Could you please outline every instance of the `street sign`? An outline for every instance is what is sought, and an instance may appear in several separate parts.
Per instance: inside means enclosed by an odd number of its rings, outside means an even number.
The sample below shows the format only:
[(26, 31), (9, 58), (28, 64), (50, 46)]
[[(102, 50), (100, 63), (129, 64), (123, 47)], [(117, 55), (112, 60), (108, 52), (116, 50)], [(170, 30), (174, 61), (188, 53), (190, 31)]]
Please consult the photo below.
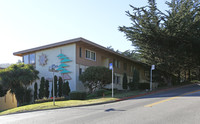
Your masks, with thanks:
[(151, 68), (151, 70), (155, 70), (155, 65), (152, 65)]
[(112, 70), (113, 68), (113, 64), (111, 63), (109, 63), (109, 69)]

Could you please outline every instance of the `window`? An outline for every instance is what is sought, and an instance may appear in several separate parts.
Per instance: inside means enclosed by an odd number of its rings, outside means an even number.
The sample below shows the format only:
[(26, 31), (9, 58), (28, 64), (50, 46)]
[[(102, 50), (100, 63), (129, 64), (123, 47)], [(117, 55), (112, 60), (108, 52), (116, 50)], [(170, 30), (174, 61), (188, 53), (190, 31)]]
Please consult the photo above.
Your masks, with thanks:
[(144, 72), (144, 76), (147, 77), (149, 77), (149, 74), (150, 72), (146, 70)]
[(116, 76), (116, 83), (119, 84), (120, 82), (120, 76)]
[(82, 55), (82, 48), (80, 46), (79, 51), (79, 56), (81, 59)]
[(114, 83), (119, 84), (120, 82), (120, 76), (114, 75)]
[(86, 58), (90, 59), (90, 51), (86, 50)]
[(113, 67), (115, 67), (115, 61), (117, 60), (113, 59)]
[(114, 67), (120, 68), (120, 61), (118, 60), (113, 59)]
[(30, 55), (25, 55), (23, 56), (23, 60), (24, 64), (35, 64), (36, 63), (35, 58), (35, 54), (28, 54)]
[(29, 56), (30, 60), (29, 64), (30, 63), (31, 64), (35, 64), (35, 54), (30, 54), (30, 58)]
[(135, 68), (132, 64), (131, 68), (131, 72), (132, 72), (136, 69)]
[(96, 53), (92, 51), (88, 50), (86, 50), (86, 58), (92, 60), (94, 60), (95, 62), (96, 58)]
[(124, 63), (124, 70), (127, 70), (127, 65), (128, 64)]
[(82, 68), (79, 68), (79, 75), (83, 74), (82, 73)]
[(29, 55), (25, 55), (24, 57), (23, 55), (23, 60), (24, 64), (29, 64)]
[(91, 52), (91, 59), (94, 60), (95, 60), (96, 57), (94, 52)]

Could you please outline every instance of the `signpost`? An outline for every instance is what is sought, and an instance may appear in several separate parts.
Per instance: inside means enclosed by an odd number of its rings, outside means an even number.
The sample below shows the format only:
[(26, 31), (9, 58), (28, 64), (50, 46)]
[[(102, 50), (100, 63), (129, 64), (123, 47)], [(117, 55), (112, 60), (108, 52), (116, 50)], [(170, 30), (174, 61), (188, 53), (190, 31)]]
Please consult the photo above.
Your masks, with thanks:
[[(54, 79), (54, 72), (57, 72), (56, 68), (59, 67), (57, 65), (53, 64), (49, 67), (49, 71), (53, 72), (53, 78), (52, 82), (53, 86), (53, 104), (55, 107), (55, 89), (54, 82), (55, 84)], [(56, 83), (57, 83), (57, 82), (56, 81)]]
[(152, 70), (155, 70), (155, 65), (152, 65), (150, 71), (150, 91), (152, 91)]
[(113, 64), (111, 62), (109, 65), (109, 69), (112, 70), (112, 97), (114, 97), (114, 90), (113, 77), (114, 76), (113, 73), (114, 68), (113, 70)]

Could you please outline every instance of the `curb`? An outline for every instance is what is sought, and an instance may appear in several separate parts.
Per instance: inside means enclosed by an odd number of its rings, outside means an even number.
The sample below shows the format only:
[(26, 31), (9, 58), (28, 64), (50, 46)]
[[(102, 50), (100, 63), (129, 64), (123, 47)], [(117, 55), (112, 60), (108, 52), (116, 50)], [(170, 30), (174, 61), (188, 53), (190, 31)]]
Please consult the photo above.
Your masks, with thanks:
[(180, 86), (168, 88), (167, 89), (163, 89), (155, 91), (149, 91), (151, 92), (141, 94), (128, 97), (122, 98), (118, 100), (115, 101), (121, 101), (135, 98), (144, 96), (153, 94), (162, 92), (172, 90), (179, 88), (183, 88), (189, 86), (196, 85), (194, 84), (190, 84), (186, 85)]

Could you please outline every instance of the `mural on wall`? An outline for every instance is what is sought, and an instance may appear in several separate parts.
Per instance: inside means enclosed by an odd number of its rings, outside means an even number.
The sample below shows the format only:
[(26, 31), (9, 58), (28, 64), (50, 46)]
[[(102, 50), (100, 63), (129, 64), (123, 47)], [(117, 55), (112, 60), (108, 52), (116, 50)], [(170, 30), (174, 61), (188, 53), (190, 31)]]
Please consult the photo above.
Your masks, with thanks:
[(44, 66), (45, 65), (47, 64), (47, 60), (48, 60), (46, 55), (42, 53), (41, 57), (40, 55), (39, 57), (39, 61), (40, 65)]
[(60, 54), (57, 56), (60, 60), (61, 64), (59, 65), (57, 71), (60, 71), (61, 74), (63, 79), (66, 80), (71, 80), (71, 78), (68, 74), (68, 73), (72, 73), (65, 68), (70, 66), (65, 63), (73, 61), (71, 60), (63, 54), (62, 53)]

